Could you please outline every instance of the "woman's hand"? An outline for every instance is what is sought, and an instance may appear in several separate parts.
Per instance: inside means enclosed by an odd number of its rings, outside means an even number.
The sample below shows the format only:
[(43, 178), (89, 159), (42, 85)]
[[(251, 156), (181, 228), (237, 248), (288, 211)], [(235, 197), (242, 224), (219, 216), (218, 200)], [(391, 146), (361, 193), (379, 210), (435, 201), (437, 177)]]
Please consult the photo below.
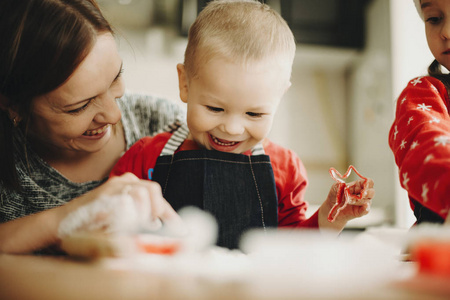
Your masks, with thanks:
[[(372, 200), (375, 194), (374, 184), (373, 180), (369, 178), (367, 183), (367, 187), (364, 191), (364, 179), (360, 179), (354, 182), (348, 184), (349, 189), (348, 190), (350, 196), (356, 196), (361, 199), (354, 201), (351, 198), (345, 206), (346, 198), (345, 200), (344, 189), (339, 189), (339, 183), (333, 184), (325, 201), (319, 209), (319, 228), (324, 229), (332, 229), (340, 231), (342, 230), (349, 220), (363, 216), (369, 213)], [(335, 205), (337, 201), (339, 192), (341, 193), (339, 197), (342, 199), (342, 204), (338, 206), (341, 209), (333, 222), (328, 221), (328, 215)], [(361, 193), (365, 193), (362, 196)]]
[(131, 173), (127, 173), (112, 178), (99, 187), (71, 202), (66, 205), (67, 212), (65, 217), (61, 220), (61, 224), (59, 230), (59, 235), (67, 235), (74, 231), (81, 230), (87, 231), (94, 230), (102, 230), (106, 232), (111, 232), (124, 231), (142, 228), (151, 228), (156, 229), (161, 226), (161, 222), (172, 224), (181, 224), (181, 219), (166, 200), (163, 198), (160, 186), (154, 182), (146, 180), (141, 180)]
[[(150, 221), (159, 219), (170, 224), (181, 224), (181, 219), (165, 199), (163, 198), (160, 187), (157, 183), (145, 180), (141, 180), (131, 173), (129, 173), (112, 178), (97, 188), (74, 199), (64, 205), (20, 218), (4, 223), (0, 224), (0, 253), (28, 253), (51, 246), (59, 244), (60, 239), (58, 233), (61, 223), (66, 217), (84, 207), (93, 207), (96, 201), (101, 198), (107, 196), (119, 195), (125, 192), (130, 195), (138, 213), (138, 217)], [(103, 217), (96, 215), (97, 219)], [(99, 220), (94, 218), (95, 222)]]

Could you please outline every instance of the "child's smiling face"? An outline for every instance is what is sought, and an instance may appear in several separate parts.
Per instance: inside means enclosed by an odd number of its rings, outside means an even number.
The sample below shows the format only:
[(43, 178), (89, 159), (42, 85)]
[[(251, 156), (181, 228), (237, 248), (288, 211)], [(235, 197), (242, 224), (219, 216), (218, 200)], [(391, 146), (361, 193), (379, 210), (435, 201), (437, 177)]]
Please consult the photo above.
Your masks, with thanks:
[(420, 2), (425, 24), (425, 29), (428, 45), (433, 55), (439, 63), (448, 69), (450, 69), (450, 1), (446, 0), (422, 0)]
[(258, 62), (246, 65), (235, 63), (220, 57), (215, 57), (199, 68), (195, 77), (188, 80), (183, 65), (178, 65), (180, 84), (180, 95), (183, 102), (187, 103), (187, 121), (190, 131), (190, 137), (200, 146), (205, 149), (236, 153), (242, 153), (252, 148), (269, 134), (277, 107), (283, 95), (290, 85), (290, 63)]

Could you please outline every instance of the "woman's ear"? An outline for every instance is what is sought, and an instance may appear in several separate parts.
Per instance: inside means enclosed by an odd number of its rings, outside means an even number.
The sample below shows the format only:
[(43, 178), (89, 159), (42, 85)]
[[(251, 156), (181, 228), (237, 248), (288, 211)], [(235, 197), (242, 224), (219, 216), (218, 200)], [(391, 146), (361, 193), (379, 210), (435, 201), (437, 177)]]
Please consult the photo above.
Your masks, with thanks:
[(188, 97), (188, 83), (187, 76), (184, 64), (177, 64), (177, 69), (179, 82), (179, 86), (180, 98), (184, 103), (187, 103)]
[(14, 107), (10, 105), (10, 101), (4, 96), (1, 93), (0, 95), (0, 110), (6, 111), (8, 115), (12, 122), (13, 122), (14, 126), (17, 126), (18, 124), (22, 119), (22, 118), (16, 109), (14, 109)]

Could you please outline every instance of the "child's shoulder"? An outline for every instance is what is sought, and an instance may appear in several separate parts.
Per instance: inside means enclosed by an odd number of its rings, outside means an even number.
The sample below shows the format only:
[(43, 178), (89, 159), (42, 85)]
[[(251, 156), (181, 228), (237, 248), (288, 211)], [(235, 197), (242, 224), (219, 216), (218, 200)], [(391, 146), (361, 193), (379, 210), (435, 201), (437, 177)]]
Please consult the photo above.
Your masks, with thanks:
[(146, 136), (138, 140), (133, 146), (135, 148), (140, 148), (145, 149), (149, 147), (159, 148), (159, 146), (163, 147), (173, 134), (169, 132), (162, 132), (164, 133), (160, 133), (153, 136)]
[(419, 89), (423, 88), (427, 89), (432, 88), (437, 88), (438, 90), (443, 89), (445, 90), (445, 85), (438, 79), (434, 77), (430, 76), (420, 76), (412, 79), (408, 81), (408, 83), (406, 87), (406, 89)]
[(276, 181), (283, 182), (283, 186), (289, 182), (293, 184), (299, 184), (302, 182), (306, 182), (307, 174), (306, 169), (303, 163), (300, 159), (298, 155), (292, 150), (282, 146), (266, 138), (263, 143), (264, 148), (266, 155), (270, 156), (271, 163)]
[(266, 138), (263, 143), (263, 146), (266, 154), (270, 156), (272, 163), (279, 164), (290, 164), (294, 163), (296, 164), (301, 161), (300, 160), (300, 159), (296, 153), (292, 150), (282, 146)]
[(420, 76), (410, 80), (407, 85), (403, 90), (399, 98), (399, 104), (403, 103), (403, 99), (445, 99), (445, 102), (448, 103), (448, 94), (446, 86), (438, 79), (434, 77), (428, 76)]

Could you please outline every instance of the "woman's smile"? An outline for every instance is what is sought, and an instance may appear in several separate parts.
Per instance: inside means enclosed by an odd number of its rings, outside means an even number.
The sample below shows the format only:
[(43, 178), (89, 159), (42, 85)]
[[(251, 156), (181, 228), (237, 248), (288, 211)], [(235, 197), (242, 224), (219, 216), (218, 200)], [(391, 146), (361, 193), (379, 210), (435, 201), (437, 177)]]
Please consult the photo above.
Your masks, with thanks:
[(87, 137), (100, 138), (104, 136), (109, 129), (110, 128), (110, 124), (108, 124), (104, 126), (94, 130), (88, 130), (83, 133), (83, 136)]

